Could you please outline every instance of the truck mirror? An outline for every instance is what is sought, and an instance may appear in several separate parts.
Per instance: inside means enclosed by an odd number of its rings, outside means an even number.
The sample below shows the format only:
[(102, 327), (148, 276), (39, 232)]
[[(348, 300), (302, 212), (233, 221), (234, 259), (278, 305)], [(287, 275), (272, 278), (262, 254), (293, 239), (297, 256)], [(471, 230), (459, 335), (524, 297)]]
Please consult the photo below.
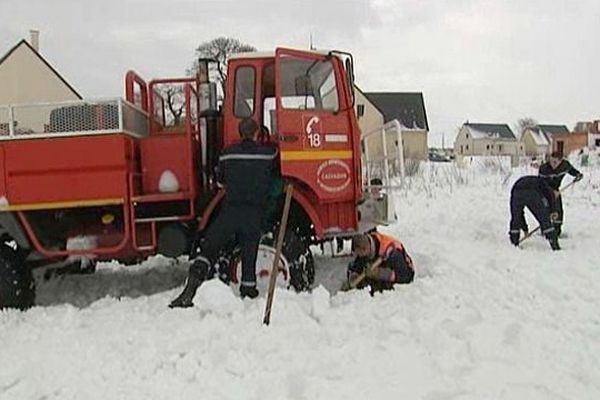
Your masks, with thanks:
[[(348, 57), (345, 62), (348, 83), (352, 99), (352, 106), (354, 106), (355, 102), (355, 91), (354, 74), (353, 65), (351, 57)], [(363, 111), (364, 113), (364, 109), (363, 107)]]

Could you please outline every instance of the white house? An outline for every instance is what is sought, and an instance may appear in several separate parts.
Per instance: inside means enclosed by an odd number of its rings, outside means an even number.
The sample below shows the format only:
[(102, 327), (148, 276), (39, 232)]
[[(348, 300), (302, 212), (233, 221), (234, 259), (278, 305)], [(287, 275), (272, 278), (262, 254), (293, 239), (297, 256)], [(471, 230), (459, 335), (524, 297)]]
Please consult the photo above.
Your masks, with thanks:
[(463, 124), (458, 133), (454, 145), (454, 153), (458, 160), (468, 156), (510, 156), (512, 165), (517, 165), (519, 157), (523, 154), (523, 144), (518, 141), (509, 126), (506, 124), (468, 123)]
[(558, 134), (569, 134), (569, 131), (567, 127), (563, 125), (536, 125), (538, 126), (526, 128), (521, 135), (520, 141), (523, 145), (525, 156), (542, 157), (551, 152), (553, 147), (552, 145), (553, 135)]

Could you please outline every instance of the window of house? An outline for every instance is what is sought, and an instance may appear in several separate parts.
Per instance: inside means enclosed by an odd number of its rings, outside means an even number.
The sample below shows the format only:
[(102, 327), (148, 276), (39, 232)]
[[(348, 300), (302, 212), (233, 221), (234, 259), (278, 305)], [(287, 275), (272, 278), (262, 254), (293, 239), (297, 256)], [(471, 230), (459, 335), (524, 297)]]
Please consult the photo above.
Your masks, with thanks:
[(465, 148), (467, 152), (469, 149), (469, 145), (466, 145)]
[(488, 143), (486, 146), (486, 150), (490, 150), (490, 146)]
[(363, 104), (358, 104), (357, 107), (357, 119), (359, 119), (364, 116), (365, 109), (365, 105)]
[(255, 69), (250, 66), (242, 66), (237, 68), (235, 75), (235, 88), (234, 111), (235, 116), (242, 118), (249, 117), (254, 114), (255, 80)]
[(500, 151), (502, 151), (502, 146), (500, 143), (498, 146), (498, 151), (502, 152)]

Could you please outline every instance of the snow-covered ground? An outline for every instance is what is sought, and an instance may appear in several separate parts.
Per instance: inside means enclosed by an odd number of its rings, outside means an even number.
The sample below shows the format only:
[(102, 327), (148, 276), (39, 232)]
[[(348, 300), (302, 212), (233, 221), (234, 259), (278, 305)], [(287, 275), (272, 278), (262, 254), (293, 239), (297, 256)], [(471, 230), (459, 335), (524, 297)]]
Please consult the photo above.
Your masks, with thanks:
[[(342, 399), (507, 400), (558, 399), (595, 400), (600, 398), (600, 238), (600, 169), (596, 166), (582, 169), (586, 178), (564, 194), (566, 239), (561, 240), (562, 252), (552, 252), (544, 238), (535, 235), (519, 249), (512, 247), (507, 239), (509, 186), (518, 176), (535, 170), (472, 167), (462, 170), (450, 165), (431, 165), (420, 175), (409, 180), (405, 188), (394, 193), (399, 223), (381, 230), (394, 233), (404, 242), (418, 269), (416, 282), (371, 298), (366, 291), (337, 293), (348, 259), (317, 257), (317, 280), (321, 285), (309, 294), (277, 290), (271, 326), (263, 326), (264, 294), (257, 300), (240, 300), (233, 291), (216, 280), (201, 286), (192, 309), (170, 310), (165, 306), (179, 292), (186, 268), (158, 257), (134, 268), (103, 264), (94, 276), (71, 276), (38, 285), (38, 306), (26, 312), (0, 311), (0, 400), (46, 399)], [(537, 226), (530, 216), (530, 227)]]

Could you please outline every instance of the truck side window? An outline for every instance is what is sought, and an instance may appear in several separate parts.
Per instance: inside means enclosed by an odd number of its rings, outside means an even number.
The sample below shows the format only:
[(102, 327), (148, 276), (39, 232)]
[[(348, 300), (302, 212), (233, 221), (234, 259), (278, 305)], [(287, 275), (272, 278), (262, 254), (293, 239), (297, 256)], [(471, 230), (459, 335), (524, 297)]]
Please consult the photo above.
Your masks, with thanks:
[(292, 57), (286, 57), (281, 59), (281, 75), (280, 79), (281, 91), (281, 100), (283, 108), (290, 109), (308, 109), (338, 112), (339, 102), (337, 88), (333, 66), (331, 62), (327, 60), (318, 60), (304, 59)]
[(234, 113), (236, 117), (244, 118), (251, 117), (254, 113), (255, 81), (255, 69), (250, 66), (242, 66), (237, 68), (235, 75), (235, 82)]

